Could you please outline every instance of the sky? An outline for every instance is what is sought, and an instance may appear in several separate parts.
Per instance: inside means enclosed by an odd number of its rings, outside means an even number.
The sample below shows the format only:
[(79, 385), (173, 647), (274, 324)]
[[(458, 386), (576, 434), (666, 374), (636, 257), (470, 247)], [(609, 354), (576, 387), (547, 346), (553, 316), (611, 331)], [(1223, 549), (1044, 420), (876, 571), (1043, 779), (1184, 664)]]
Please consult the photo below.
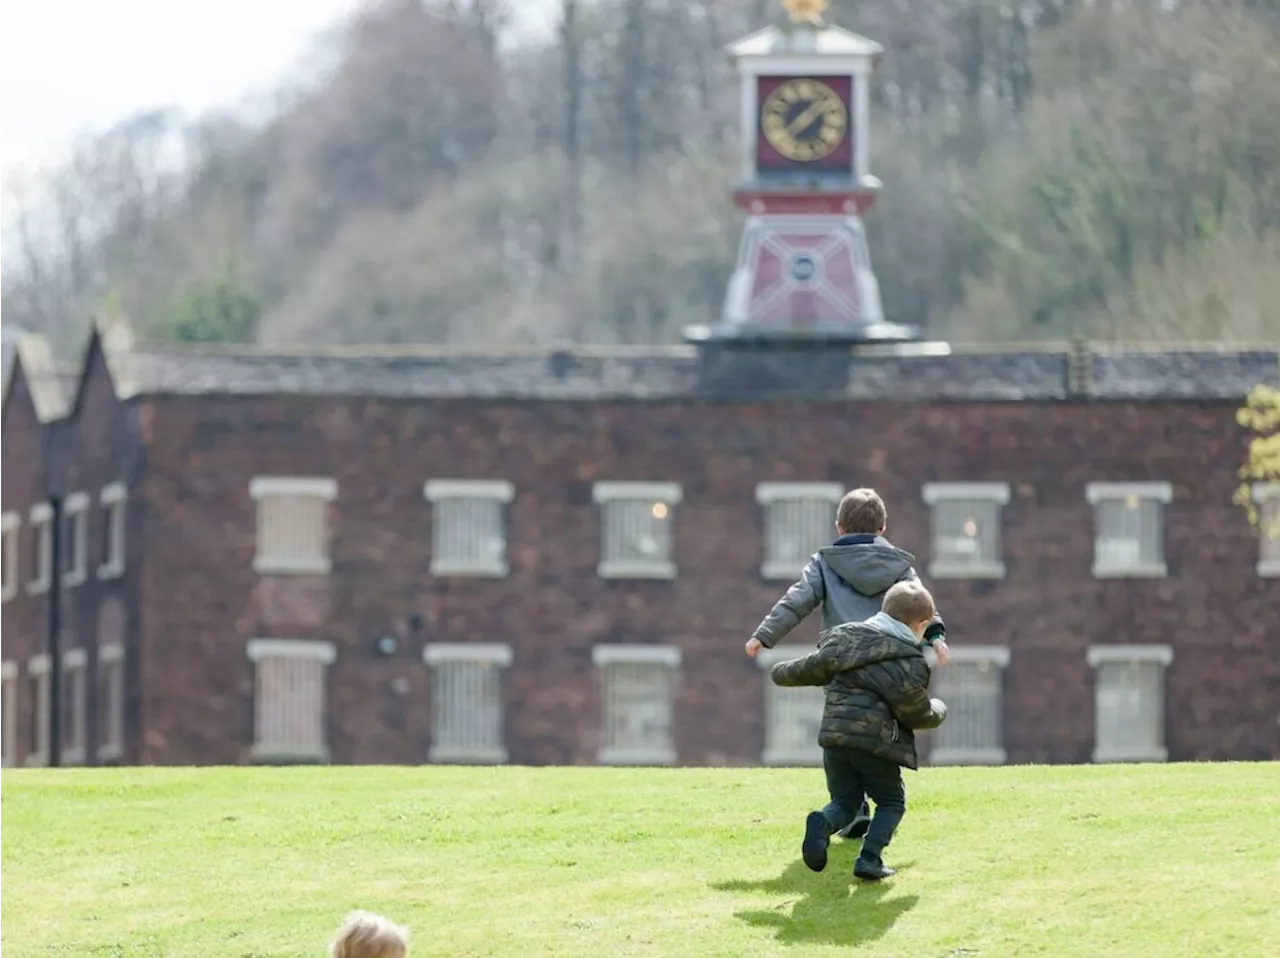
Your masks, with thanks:
[[(77, 133), (104, 129), (133, 114), (158, 106), (176, 106), (192, 114), (233, 105), (275, 86), (279, 80), (305, 64), (307, 54), (320, 33), (360, 6), (359, 0), (0, 0), (0, 167), (5, 185), (22, 169), (51, 163)], [(522, 30), (541, 31), (551, 4), (546, 0), (515, 0)]]

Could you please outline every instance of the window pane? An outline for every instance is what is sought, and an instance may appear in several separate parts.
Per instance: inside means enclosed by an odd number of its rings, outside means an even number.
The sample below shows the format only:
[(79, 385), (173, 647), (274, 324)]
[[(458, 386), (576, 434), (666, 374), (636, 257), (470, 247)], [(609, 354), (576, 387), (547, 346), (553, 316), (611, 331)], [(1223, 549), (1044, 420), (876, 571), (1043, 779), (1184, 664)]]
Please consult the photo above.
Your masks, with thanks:
[(499, 664), (487, 661), (447, 661), (432, 666), (431, 687), (432, 738), (434, 746), (450, 753), (491, 752), (502, 748), (501, 676)]
[(1120, 569), (1157, 565), (1163, 561), (1162, 524), (1162, 504), (1155, 500), (1131, 496), (1123, 499), (1101, 501), (1096, 507), (1097, 525), (1096, 559), (1099, 564), (1106, 567)]
[(1158, 749), (1163, 747), (1163, 666), (1156, 662), (1106, 662), (1098, 664), (1096, 672), (1097, 745), (1105, 749)]
[(259, 559), (288, 563), (322, 562), (328, 557), (327, 536), (328, 501), (319, 496), (305, 495), (263, 495), (258, 502), (259, 531)]
[(947, 720), (936, 730), (934, 746), (936, 750), (982, 752), (995, 751), (1003, 749), (1002, 730), (1002, 670), (996, 663), (982, 662), (956, 662), (934, 672), (935, 695), (945, 701), (948, 707)]
[(437, 559), (455, 562), (480, 564), (500, 562), (505, 556), (505, 543), (503, 533), (503, 503), (490, 500), (443, 499), (435, 505), (434, 554)]
[(645, 501), (620, 501), (607, 502), (604, 506), (605, 557), (608, 561), (665, 562), (670, 559), (670, 506), (663, 502)]
[(325, 664), (315, 659), (282, 656), (262, 659), (257, 662), (256, 742), (261, 750), (282, 755), (313, 756), (323, 752), (326, 745), (324, 688)]
[(990, 501), (968, 502), (944, 500), (936, 503), (933, 510), (935, 559), (943, 564), (963, 566), (967, 565), (992, 564), (999, 561), (999, 504)]
[(606, 748), (643, 751), (666, 749), (671, 746), (671, 668), (655, 663), (622, 663), (608, 664), (605, 669), (606, 692), (605, 713), (606, 724), (605, 737)]
[(17, 563), (18, 554), (17, 550), (18, 542), (18, 533), (16, 529), (4, 530), (0, 555), (0, 560), (3, 564), (2, 573), (0, 573), (0, 585), (7, 596), (16, 587), (18, 574)]
[(48, 522), (36, 522), (31, 527), (31, 552), (32, 581), (44, 581), (48, 570), (47, 551), (50, 545), (47, 534)]
[(766, 751), (780, 760), (793, 761), (809, 755), (816, 764), (822, 760), (818, 738), (825, 698), (823, 689), (816, 687), (780, 687), (769, 683), (766, 687)]
[(797, 574), (813, 553), (830, 542), (833, 536), (833, 509), (830, 503), (822, 500), (777, 500), (768, 504), (765, 511), (766, 533), (766, 562), (795, 566)]
[(11, 766), (17, 763), (17, 728), (19, 713), (18, 691), (19, 685), (17, 678), (7, 676), (3, 679), (0, 695), (3, 699), (2, 710), (3, 729), (0, 735), (2, 754), (0, 754), (0, 764)]
[(1259, 507), (1259, 523), (1261, 539), (1261, 551), (1260, 558), (1265, 561), (1274, 562), (1280, 562), (1280, 497), (1274, 497), (1263, 500)]

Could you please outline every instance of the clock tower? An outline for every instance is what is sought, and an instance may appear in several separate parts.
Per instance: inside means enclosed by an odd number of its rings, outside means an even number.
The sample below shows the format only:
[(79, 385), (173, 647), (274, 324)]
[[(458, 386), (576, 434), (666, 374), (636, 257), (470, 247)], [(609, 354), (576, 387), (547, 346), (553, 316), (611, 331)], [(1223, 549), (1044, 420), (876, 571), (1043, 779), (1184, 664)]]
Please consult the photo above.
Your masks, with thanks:
[(869, 171), (869, 80), (884, 48), (874, 40), (823, 22), (826, 0), (782, 0), (789, 17), (730, 44), (728, 52), (740, 75), (742, 168), (733, 199), (748, 215), (719, 325), (689, 330), (686, 337), (694, 340), (855, 342), (915, 340), (919, 336), (914, 328), (885, 322), (861, 218), (875, 202), (880, 183)]

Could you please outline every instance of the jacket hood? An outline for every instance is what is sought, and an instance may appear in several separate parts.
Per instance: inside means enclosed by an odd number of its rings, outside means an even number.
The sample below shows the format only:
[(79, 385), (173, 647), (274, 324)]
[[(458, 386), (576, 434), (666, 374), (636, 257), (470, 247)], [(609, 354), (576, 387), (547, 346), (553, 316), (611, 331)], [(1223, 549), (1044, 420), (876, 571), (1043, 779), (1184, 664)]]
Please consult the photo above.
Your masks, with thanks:
[(837, 625), (821, 634), (820, 646), (830, 643), (841, 643), (840, 662), (843, 670), (850, 670), (892, 660), (924, 657), (920, 646), (897, 635), (879, 628), (871, 621)]
[(876, 537), (869, 542), (837, 543), (820, 549), (819, 554), (836, 575), (858, 593), (868, 596), (880, 595), (902, 578), (914, 561), (914, 555), (896, 547), (881, 537)]

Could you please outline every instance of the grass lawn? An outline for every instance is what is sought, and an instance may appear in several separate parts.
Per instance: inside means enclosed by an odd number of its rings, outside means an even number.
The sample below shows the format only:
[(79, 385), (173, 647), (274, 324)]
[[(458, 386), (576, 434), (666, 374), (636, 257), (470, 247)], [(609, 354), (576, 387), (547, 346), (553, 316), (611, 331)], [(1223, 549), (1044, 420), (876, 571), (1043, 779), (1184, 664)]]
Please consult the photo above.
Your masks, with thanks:
[(357, 906), (377, 910), (412, 927), (415, 956), (544, 956), (874, 956), (878, 958), (1070, 958), (1276, 958), (1280, 948), (1280, 763), (1267, 764), (935, 769), (908, 774), (908, 814), (887, 858), (901, 873), (880, 886), (855, 882), (850, 875), (856, 847), (836, 841), (826, 872), (813, 875), (798, 861), (803, 815), (824, 797), (818, 770), (714, 770), (351, 768), (4, 771), (1, 944), (5, 958), (65, 956), (320, 956), (344, 913)]

